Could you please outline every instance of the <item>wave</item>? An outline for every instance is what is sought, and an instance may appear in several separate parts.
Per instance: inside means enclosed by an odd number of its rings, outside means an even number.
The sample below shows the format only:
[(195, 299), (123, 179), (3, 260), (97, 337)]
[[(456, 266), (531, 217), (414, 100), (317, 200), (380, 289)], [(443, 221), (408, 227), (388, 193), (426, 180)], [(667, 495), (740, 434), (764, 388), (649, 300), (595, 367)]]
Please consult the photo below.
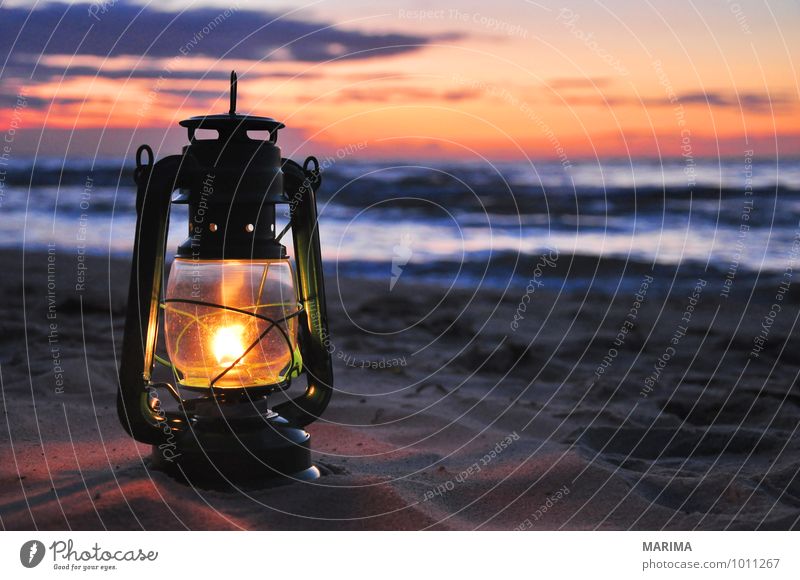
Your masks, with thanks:
[[(374, 272), (390, 263), (398, 245), (408, 238), (415, 254), (405, 270), (411, 276), (443, 279), (457, 276), (471, 284), (485, 276), (498, 282), (525, 274), (526, 265), (544, 247), (556, 247), (564, 256), (575, 255), (569, 277), (586, 276), (599, 265), (612, 273), (625, 263), (626, 272), (639, 272), (642, 265), (721, 264), (741, 264), (742, 271), (783, 271), (797, 234), (800, 211), (800, 164), (791, 161), (779, 168), (765, 164), (755, 168), (752, 189), (737, 163), (726, 163), (716, 174), (708, 167), (690, 188), (679, 164), (665, 168), (652, 164), (634, 170), (619, 161), (598, 169), (590, 164), (566, 170), (556, 164), (539, 164), (535, 169), (515, 162), (491, 166), (451, 164), (424, 167), (405, 164), (341, 162), (326, 168), (319, 199), (324, 259), (353, 271)], [(85, 233), (86, 252), (129, 255), (135, 224), (135, 194), (130, 163), (117, 159), (68, 161), (40, 159), (3, 167), (0, 206), (6, 225), (0, 234), (0, 246), (41, 248), (57, 238), (62, 245), (74, 245), (79, 232)], [(184, 237), (185, 206), (176, 208), (168, 248), (174, 248)]]
[[(428, 262), (418, 261), (403, 265), (398, 276), (391, 261), (375, 261), (353, 260), (327, 262), (325, 268), (327, 277), (360, 277), (386, 281), (388, 287), (394, 276), (399, 285), (403, 277), (415, 281), (428, 281), (437, 285), (464, 288), (488, 287), (498, 289), (523, 288), (530, 283), (549, 289), (568, 288), (572, 290), (579, 288), (607, 291), (622, 289), (633, 289), (646, 275), (658, 279), (665, 289), (688, 287), (699, 277), (721, 280), (729, 273), (730, 264), (721, 262), (704, 262), (689, 259), (679, 263), (655, 262), (642, 255), (620, 256), (609, 256), (575, 253), (555, 253), (551, 250), (544, 249), (527, 255), (511, 252), (498, 252), (488, 256), (468, 255), (463, 260), (441, 259)], [(736, 279), (740, 285), (751, 284), (760, 278), (764, 280), (777, 280), (778, 273), (761, 271), (743, 265), (737, 268)]]

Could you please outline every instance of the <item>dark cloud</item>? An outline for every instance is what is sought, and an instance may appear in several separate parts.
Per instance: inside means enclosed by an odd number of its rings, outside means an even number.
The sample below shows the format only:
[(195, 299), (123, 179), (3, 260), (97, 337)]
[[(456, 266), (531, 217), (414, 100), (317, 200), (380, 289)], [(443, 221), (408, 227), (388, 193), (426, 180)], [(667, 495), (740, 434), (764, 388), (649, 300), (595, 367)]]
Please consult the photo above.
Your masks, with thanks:
[[(67, 97), (60, 97), (52, 99), (45, 99), (40, 97), (28, 96), (25, 99), (25, 103), (26, 109), (46, 110), (54, 105), (59, 106), (73, 105), (83, 103), (83, 99)], [(9, 96), (8, 98), (0, 99), (0, 105), (4, 105), (8, 107), (12, 107), (15, 101)]]
[[(17, 63), (11, 63), (2, 75), (6, 78), (18, 78), (21, 82), (30, 81), (42, 81), (75, 77), (95, 77), (109, 79), (156, 79), (162, 76), (177, 80), (228, 80), (231, 72), (223, 66), (220, 70), (178, 70), (171, 68), (168, 72), (163, 68), (153, 68), (148, 64), (141, 66), (134, 70), (101, 70), (88, 66), (70, 66), (67, 70), (63, 67), (44, 64), (39, 64), (34, 71), (30, 70), (32, 65), (23, 66)], [(246, 73), (248, 78), (271, 79), (291, 79), (306, 80), (320, 78), (325, 75), (318, 72), (288, 72), (272, 71), (266, 74), (259, 71)]]
[[(141, 68), (134, 70), (105, 70), (99, 71), (93, 67), (85, 66), (72, 66), (65, 71), (62, 67), (39, 65), (37, 69), (35, 78), (41, 79), (64, 76), (68, 78), (85, 76), (112, 79), (148, 79), (157, 78), (165, 72), (161, 69)], [(230, 76), (230, 71), (226, 70), (197, 71), (191, 70), (171, 70), (168, 75), (170, 79), (181, 80), (227, 80)]]
[(280, 59), (307, 62), (325, 61), (335, 56), (344, 59), (362, 59), (391, 55), (415, 50), (431, 41), (440, 39), (407, 34), (378, 34), (332, 27), (327, 23), (281, 18), (276, 14), (250, 10), (236, 10), (227, 13), (221, 8), (192, 9), (181, 13), (161, 11), (117, 2), (103, 14), (89, 15), (89, 4), (49, 4), (37, 9), (0, 7), (0, 22), (2, 26), (0, 37), (0, 55), (11, 55), (16, 62), (43, 54), (91, 55), (98, 56), (143, 55), (166, 58), (180, 55), (262, 60), (274, 50), (280, 49)]

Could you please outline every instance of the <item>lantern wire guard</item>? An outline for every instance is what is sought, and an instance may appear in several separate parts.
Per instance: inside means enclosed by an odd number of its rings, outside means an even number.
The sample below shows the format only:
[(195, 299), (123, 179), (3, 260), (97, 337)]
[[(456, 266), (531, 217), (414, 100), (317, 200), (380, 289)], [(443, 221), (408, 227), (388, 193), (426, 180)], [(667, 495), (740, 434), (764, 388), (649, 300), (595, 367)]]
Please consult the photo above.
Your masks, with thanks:
[[(161, 301), (161, 308), (165, 310), (169, 308), (169, 304), (186, 304), (232, 312), (266, 322), (268, 326), (246, 347), (242, 353), (210, 381), (208, 387), (213, 393), (216, 383), (232, 370), (274, 329), (279, 332), (289, 352), (290, 366), (281, 374), (282, 380), (266, 387), (273, 391), (280, 391), (287, 390), (291, 385), (292, 378), (298, 375), (302, 367), (301, 360), (286, 331), (281, 327), (281, 323), (286, 322), (298, 316), (303, 311), (302, 307), (298, 307), (291, 313), (277, 320), (245, 309), (239, 308), (197, 300), (178, 298), (168, 298)], [(182, 381), (181, 373), (171, 361), (157, 357), (156, 361), (171, 368), (177, 380)], [(202, 317), (185, 311), (177, 311), (182, 315), (192, 319), (194, 324), (203, 325)], [(249, 308), (257, 309), (268, 305), (257, 304)]]

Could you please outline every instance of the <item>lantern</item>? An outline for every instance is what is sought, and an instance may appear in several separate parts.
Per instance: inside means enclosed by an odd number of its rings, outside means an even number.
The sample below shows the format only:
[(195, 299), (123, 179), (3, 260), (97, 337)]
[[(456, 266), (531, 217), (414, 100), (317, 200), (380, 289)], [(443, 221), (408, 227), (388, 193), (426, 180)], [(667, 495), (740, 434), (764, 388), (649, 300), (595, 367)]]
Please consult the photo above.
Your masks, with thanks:
[[(118, 412), (124, 428), (136, 440), (153, 446), (154, 465), (194, 482), (257, 483), (283, 478), (314, 479), (320, 475), (310, 458), (310, 435), (303, 429), (325, 410), (333, 389), (331, 356), (326, 348), (328, 332), (315, 194), (322, 182), (316, 158), (309, 157), (302, 166), (281, 156), (276, 134), (285, 125), (271, 118), (236, 114), (237, 78), (232, 72), (229, 114), (194, 117), (179, 123), (188, 129), (189, 143), (181, 153), (154, 162), (152, 150), (143, 144), (136, 155), (137, 221), (119, 378)], [(177, 249), (164, 289), (165, 251), (171, 204), (188, 204), (188, 237)], [(301, 374), (307, 383), (303, 393), (271, 407), (268, 397), (285, 392)], [(276, 233), (276, 205), (288, 204), (289, 224)], [(155, 381), (154, 365), (160, 363), (172, 370), (173, 382)], [(295, 265), (288, 257), (281, 239), (291, 228)], [(167, 359), (156, 353), (162, 320)], [(216, 131), (216, 138), (200, 139), (200, 129)], [(175, 400), (170, 406), (161, 402), (165, 395)], [(254, 138), (253, 131), (266, 135), (265, 139)]]

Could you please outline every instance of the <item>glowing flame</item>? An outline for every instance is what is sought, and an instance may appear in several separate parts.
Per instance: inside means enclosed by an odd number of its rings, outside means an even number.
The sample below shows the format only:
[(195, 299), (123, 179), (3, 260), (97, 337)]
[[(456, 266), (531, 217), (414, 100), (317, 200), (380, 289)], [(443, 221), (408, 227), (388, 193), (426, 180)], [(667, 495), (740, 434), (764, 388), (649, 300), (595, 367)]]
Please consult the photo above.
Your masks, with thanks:
[(219, 328), (214, 335), (212, 342), (212, 348), (214, 355), (219, 363), (224, 366), (229, 366), (243, 354), (245, 349), (243, 342), (244, 327), (238, 325)]

